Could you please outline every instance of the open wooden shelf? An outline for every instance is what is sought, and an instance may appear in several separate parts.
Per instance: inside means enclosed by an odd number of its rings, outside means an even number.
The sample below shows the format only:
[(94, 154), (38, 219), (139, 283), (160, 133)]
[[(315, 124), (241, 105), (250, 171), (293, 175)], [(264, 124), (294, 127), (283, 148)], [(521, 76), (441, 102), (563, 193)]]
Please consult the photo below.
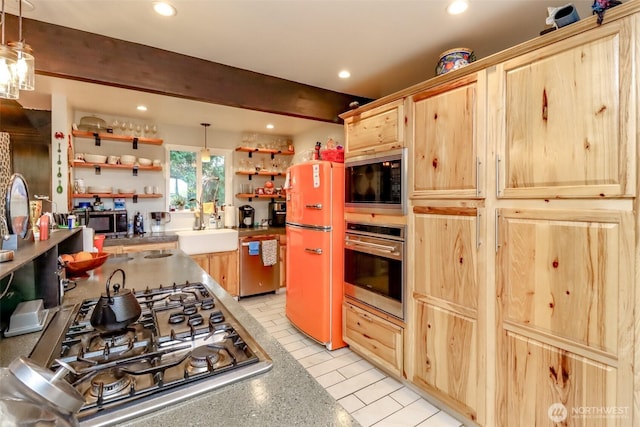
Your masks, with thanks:
[(237, 147), (235, 150), (239, 152), (256, 153), (269, 154), (273, 155), (277, 154), (282, 155), (294, 155), (296, 151), (290, 151), (286, 150), (284, 151), (273, 149), (269, 149), (249, 147)]
[(285, 172), (281, 172), (263, 171), (255, 172), (241, 171), (237, 171), (236, 174), (239, 175), (245, 175), (252, 176), (256, 175), (261, 176), (269, 176), (273, 177), (278, 176), (285, 176), (286, 174)]
[(134, 196), (138, 198), (159, 198), (163, 197), (162, 194), (148, 194), (126, 193), (74, 193), (71, 197), (75, 199), (88, 198), (134, 198)]
[[(162, 145), (164, 140), (160, 139), (143, 137), (137, 137), (129, 135), (121, 135), (104, 132), (105, 133), (96, 133), (100, 140), (107, 140), (132, 143), (136, 137), (139, 144), (154, 145)], [(75, 130), (72, 130), (72, 135), (75, 137), (80, 137), (92, 139), (95, 139), (96, 134), (91, 132)]]
[(99, 163), (95, 163), (80, 161), (73, 161), (73, 167), (86, 168), (97, 168), (95, 167), (110, 169), (118, 169), (131, 170), (135, 168), (139, 170), (156, 171), (162, 171), (162, 166), (146, 166), (138, 165), (140, 166), (131, 165), (117, 164)]
[(237, 198), (246, 199), (254, 199), (252, 198), (259, 199), (283, 199), (286, 197), (282, 195), (274, 195), (276, 194), (270, 195), (265, 194), (263, 195), (258, 195), (251, 193), (239, 193), (235, 195)]

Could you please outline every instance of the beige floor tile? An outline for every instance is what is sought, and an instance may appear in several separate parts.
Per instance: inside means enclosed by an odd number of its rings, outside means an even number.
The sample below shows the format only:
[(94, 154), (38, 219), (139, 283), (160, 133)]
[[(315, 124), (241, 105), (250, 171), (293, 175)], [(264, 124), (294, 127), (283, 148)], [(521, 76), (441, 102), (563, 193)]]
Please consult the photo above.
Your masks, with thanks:
[(387, 377), (356, 392), (355, 395), (366, 404), (369, 404), (401, 388), (402, 384), (390, 377)]
[(328, 351), (320, 351), (316, 353), (299, 359), (298, 361), (303, 367), (307, 368), (333, 359), (332, 358)]
[(341, 374), (347, 378), (352, 377), (360, 373), (373, 368), (374, 366), (365, 360), (362, 359), (351, 364), (338, 369)]
[(340, 382), (344, 381), (345, 379), (338, 371), (333, 371), (328, 373), (321, 376), (315, 378), (322, 387), (326, 388)]
[(360, 358), (352, 353), (346, 353), (341, 356), (332, 359), (309, 368), (308, 372), (315, 377), (326, 373), (330, 371), (335, 370), (348, 365), (360, 359)]
[(412, 403), (387, 417), (375, 424), (375, 427), (385, 427), (416, 426), (430, 417), (438, 413), (439, 409), (422, 399), (418, 399)]
[(297, 360), (309, 357), (315, 354), (323, 352), (323, 351), (322, 347), (314, 346), (306, 346), (290, 353)]
[(364, 388), (384, 378), (385, 376), (382, 372), (376, 369), (371, 369), (330, 387), (325, 390), (336, 399), (339, 399)]
[(391, 398), (387, 396), (350, 414), (364, 427), (368, 427), (383, 419), (402, 408), (400, 404)]
[(417, 427), (459, 427), (464, 425), (462, 423), (443, 411), (440, 411), (434, 415), (418, 425)]
[(298, 340), (287, 344), (283, 344), (283, 346), (289, 353), (293, 352), (302, 348), (306, 348), (307, 346), (302, 342)]
[(363, 402), (358, 399), (355, 395), (349, 395), (337, 401), (347, 412), (351, 413), (365, 406)]
[(389, 395), (401, 404), (401, 405), (406, 406), (422, 397), (416, 393), (412, 390), (407, 387), (403, 386), (401, 389), (397, 390)]

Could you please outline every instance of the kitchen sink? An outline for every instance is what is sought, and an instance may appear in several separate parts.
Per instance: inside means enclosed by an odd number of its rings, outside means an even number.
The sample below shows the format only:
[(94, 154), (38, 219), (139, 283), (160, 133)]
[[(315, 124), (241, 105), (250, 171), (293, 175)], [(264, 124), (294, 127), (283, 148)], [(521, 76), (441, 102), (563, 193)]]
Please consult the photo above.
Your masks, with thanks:
[(177, 231), (179, 248), (187, 254), (191, 255), (216, 252), (233, 251), (238, 248), (238, 231), (229, 229), (206, 229), (204, 230), (193, 230)]

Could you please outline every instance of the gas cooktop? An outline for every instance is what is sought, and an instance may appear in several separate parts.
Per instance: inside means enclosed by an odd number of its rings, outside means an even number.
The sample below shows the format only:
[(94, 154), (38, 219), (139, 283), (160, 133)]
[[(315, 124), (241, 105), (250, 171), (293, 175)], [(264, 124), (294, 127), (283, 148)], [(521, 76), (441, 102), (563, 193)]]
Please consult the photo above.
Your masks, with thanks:
[(33, 361), (54, 371), (63, 367), (73, 370), (64, 377), (84, 397), (85, 402), (78, 415), (81, 424), (104, 425), (126, 420), (179, 401), (271, 369), (271, 361), (253, 339), (219, 301), (217, 301), (203, 283), (187, 283), (133, 292), (142, 308), (142, 313), (138, 321), (119, 331), (107, 333), (97, 332), (90, 323), (91, 314), (99, 299), (88, 299), (77, 305), (61, 307), (40, 338), (31, 355)]

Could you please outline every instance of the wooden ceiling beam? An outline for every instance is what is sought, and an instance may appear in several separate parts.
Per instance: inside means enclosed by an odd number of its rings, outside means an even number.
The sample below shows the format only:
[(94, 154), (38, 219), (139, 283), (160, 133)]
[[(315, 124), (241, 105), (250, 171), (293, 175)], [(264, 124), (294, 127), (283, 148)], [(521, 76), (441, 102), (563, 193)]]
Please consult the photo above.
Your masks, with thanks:
[[(160, 49), (34, 20), (23, 18), (23, 33), (28, 44), (33, 48), (37, 74), (76, 80), (228, 106), (296, 117), (334, 123), (343, 123), (338, 116), (349, 109), (349, 104), (356, 100), (361, 106), (372, 99), (349, 95), (192, 57)], [(17, 34), (18, 18), (8, 13), (6, 34)]]

